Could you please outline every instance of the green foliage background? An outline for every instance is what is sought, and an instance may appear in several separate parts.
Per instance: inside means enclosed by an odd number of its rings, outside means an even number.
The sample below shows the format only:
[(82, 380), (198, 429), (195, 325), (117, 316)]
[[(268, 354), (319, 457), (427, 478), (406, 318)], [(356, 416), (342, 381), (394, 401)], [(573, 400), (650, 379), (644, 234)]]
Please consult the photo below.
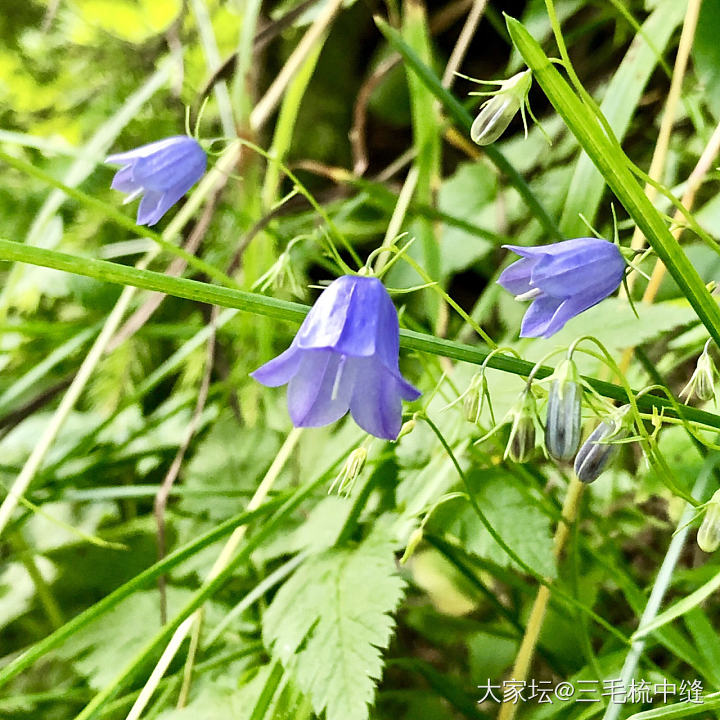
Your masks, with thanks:
[[(126, 718), (176, 628), (200, 606), (203, 619), (177, 649), (142, 716), (162, 720), (248, 719), (407, 720), (497, 717), (498, 703), (482, 702), (479, 686), (509, 678), (537, 591), (545, 583), (551, 596), (530, 677), (546, 681), (606, 680), (620, 676), (653, 586), (667, 587), (657, 627), (645, 637), (634, 676), (656, 683), (701, 681), (707, 693), (720, 692), (719, 561), (693, 544), (697, 520), (685, 500), (705, 503), (719, 485), (712, 433), (669, 423), (649, 445), (624, 445), (619, 462), (584, 494), (562, 558), (553, 555), (553, 538), (573, 472), (541, 457), (521, 466), (502, 459), (508, 428), (477, 444), (493, 425), (488, 414), (472, 425), (457, 402), (489, 348), (474, 328), (533, 364), (585, 334), (598, 338), (618, 362), (626, 348), (637, 348), (624, 378), (613, 376), (593, 355), (576, 355), (586, 376), (636, 388), (662, 383), (677, 396), (708, 336), (720, 337), (717, 303), (703, 285), (718, 279), (720, 220), (715, 163), (704, 181), (678, 246), (668, 232), (672, 203), (661, 192), (653, 212), (627, 164), (649, 169), (688, 3), (684, 0), (489, 2), (459, 70), (477, 78), (506, 78), (529, 64), (537, 77), (529, 100), (549, 139), (533, 124), (526, 139), (518, 117), (498, 144), (481, 150), (468, 141), (472, 83), (456, 78), (450, 95), (438, 83), (472, 3), (346, 2), (299, 63), (293, 54), (330, 5), (330, 0), (303, 3), (250, 0), (0, 0), (0, 240), (2, 271), (0, 294), (0, 497), (6, 497), (62, 409), (62, 401), (123, 296), (117, 282), (138, 286), (112, 334), (0, 537), (0, 718)], [(416, 427), (394, 444), (368, 438), (348, 418), (330, 427), (292, 433), (283, 390), (261, 388), (247, 374), (288, 346), (304, 309), (273, 300), (310, 304), (319, 286), (342, 272), (327, 245), (335, 242), (344, 263), (374, 251), (397, 220), (396, 231), (414, 238), (410, 264), (399, 260), (385, 277), (388, 287), (408, 290), (430, 279), (436, 286), (394, 295), (405, 332), (402, 369), (425, 394), (405, 411)], [(510, 259), (502, 244), (537, 244), (589, 233), (583, 219), (611, 238), (613, 202), (624, 245), (638, 224), (670, 269), (653, 304), (640, 304), (637, 319), (624, 296), (611, 298), (576, 318), (550, 340), (517, 339), (523, 307), (494, 283)], [(123, 209), (104, 156), (185, 131), (186, 109), (201, 138), (210, 141), (219, 193), (197, 189), (153, 231), (134, 226), (135, 205)], [(704, 0), (660, 183), (678, 197), (720, 119), (720, 5)], [(495, 417), (501, 421), (516, 400), (529, 366), (511, 359), (487, 373)], [(575, 71), (620, 143), (612, 145), (586, 97), (544, 61), (559, 56), (547, 6), (555, 7)], [(593, 704), (523, 702), (519, 718), (617, 718), (606, 696)], [(361, 445), (369, 453), (364, 469), (346, 493), (327, 493), (350, 453)], [(695, 706), (627, 702), (619, 716), (686, 717)], [(146, 290), (157, 280), (132, 268), (138, 262), (179, 279), (161, 299)], [(674, 531), (691, 519), (693, 526), (669, 575), (663, 573)], [(269, 113), (262, 102), (288, 62), (293, 72)], [(161, 533), (154, 498), (175, 469)], [(231, 533), (236, 541), (230, 564), (214, 578), (212, 567)], [(122, 264), (126, 280), (109, 277), (91, 258)], [(720, 427), (712, 401), (690, 418)], [(213, 285), (215, 307), (186, 279)], [(583, 408), (588, 428), (594, 423), (598, 401)], [(712, 695), (702, 708), (709, 718), (720, 704)], [(69, 255), (73, 272), (60, 272), (61, 252)]]

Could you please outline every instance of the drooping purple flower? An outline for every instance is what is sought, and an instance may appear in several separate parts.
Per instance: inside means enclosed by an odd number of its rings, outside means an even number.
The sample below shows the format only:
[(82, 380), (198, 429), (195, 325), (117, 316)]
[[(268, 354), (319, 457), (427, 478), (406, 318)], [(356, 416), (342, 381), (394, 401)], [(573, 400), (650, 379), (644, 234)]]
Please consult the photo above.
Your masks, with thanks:
[(626, 264), (618, 247), (607, 240), (595, 238), (577, 238), (544, 246), (528, 247), (509, 245), (503, 246), (522, 256), (520, 260), (505, 269), (497, 281), (501, 286), (515, 295), (517, 300), (534, 300), (523, 318), (520, 337), (549, 337), (561, 329), (567, 321), (603, 300), (617, 289), (622, 280)]
[(371, 434), (384, 439), (396, 439), (401, 427), (402, 411), (401, 400), (416, 400), (421, 393), (404, 379), (399, 370), (399, 326), (397, 313), (388, 292), (376, 277), (345, 275), (332, 282), (322, 293), (308, 314), (289, 348), (283, 353), (254, 371), (251, 376), (264, 385), (274, 387), (288, 384), (287, 398), (289, 414), (296, 427), (318, 427), (334, 422), (350, 411), (357, 424)]
[(139, 147), (127, 152), (110, 155), (104, 162), (122, 166), (113, 179), (111, 187), (129, 195), (123, 202), (127, 203), (142, 195), (137, 216), (137, 225), (155, 225), (162, 217), (204, 174), (207, 160), (205, 152), (197, 141), (193, 138), (184, 135), (171, 137)]

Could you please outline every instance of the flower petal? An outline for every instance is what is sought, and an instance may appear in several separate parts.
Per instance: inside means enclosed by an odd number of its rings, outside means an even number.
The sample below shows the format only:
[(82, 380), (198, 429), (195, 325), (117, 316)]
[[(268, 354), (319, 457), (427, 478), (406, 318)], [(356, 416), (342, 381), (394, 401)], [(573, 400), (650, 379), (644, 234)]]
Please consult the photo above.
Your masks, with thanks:
[(255, 380), (268, 387), (277, 387), (286, 384), (296, 373), (300, 365), (302, 353), (292, 344), (287, 350), (263, 365), (250, 374)]
[[(603, 300), (605, 296), (599, 297), (593, 294), (581, 294), (574, 297), (564, 299), (542, 298), (535, 300), (524, 317), (521, 332), (521, 337), (543, 337), (548, 338), (563, 328), (568, 321)], [(559, 304), (554, 312), (548, 317), (551, 306), (549, 302), (542, 308), (538, 309), (538, 313), (542, 312), (545, 322), (533, 326), (530, 333), (530, 324), (526, 330), (526, 322), (534, 306), (542, 300), (552, 301)]]
[(150, 226), (155, 225), (163, 217), (165, 213), (183, 197), (190, 188), (190, 186), (184, 185), (179, 185), (165, 192), (158, 192), (150, 190), (146, 190), (145, 194), (140, 204), (138, 211), (137, 224), (141, 225), (146, 224)]
[(520, 336), (523, 337), (540, 337), (545, 336), (546, 329), (563, 300), (547, 296), (543, 296), (534, 300), (526, 312), (522, 322)]
[(565, 243), (574, 243), (573, 249), (566, 252), (540, 258), (532, 272), (531, 283), (545, 292), (556, 297), (570, 297), (580, 292), (590, 292), (598, 295), (598, 300), (604, 298), (616, 289), (622, 280), (625, 267), (625, 262), (618, 248), (612, 243), (594, 238), (587, 238)]
[(111, 188), (124, 193), (133, 193), (140, 187), (132, 178), (132, 169), (129, 164), (118, 171), (114, 176), (111, 184)]
[(152, 154), (137, 160), (133, 165), (133, 178), (144, 187), (157, 191), (166, 191), (179, 186), (184, 186), (188, 190), (205, 172), (207, 159), (204, 151), (197, 141), (192, 138), (183, 136), (173, 143)]
[(396, 309), (382, 283), (375, 277), (345, 275), (333, 281), (321, 294), (306, 318), (297, 335), (298, 346), (304, 349), (315, 349), (328, 348), (351, 357), (369, 357), (379, 351), (390, 366), (396, 368), (399, 349), (399, 328)]
[(519, 295), (527, 292), (531, 290), (530, 279), (533, 267), (537, 264), (538, 258), (525, 257), (520, 260), (507, 267), (501, 274), (497, 281), (502, 287), (510, 292), (514, 295)]
[(391, 440), (396, 438), (400, 430), (402, 421), (402, 407), (397, 378), (380, 363), (371, 358), (357, 360), (358, 367), (354, 390), (350, 403), (350, 411), (355, 421), (360, 427), (376, 437)]
[(331, 283), (320, 295), (308, 313), (296, 336), (296, 342), (301, 349), (321, 349), (335, 348), (342, 333), (345, 323), (355, 285), (354, 276), (342, 276)]
[(124, 165), (157, 152), (161, 151), (176, 144), (180, 140), (184, 139), (188, 136), (172, 136), (167, 138), (144, 145), (122, 153), (118, 153), (108, 156), (104, 162), (108, 164), (113, 164)]
[(138, 210), (136, 221), (138, 225), (155, 225), (161, 218), (164, 213), (170, 206), (163, 210), (165, 204), (164, 199), (166, 194), (162, 192), (150, 191), (146, 191), (141, 200)]
[(289, 381), (287, 399), (289, 413), (295, 427), (318, 427), (334, 422), (347, 413), (353, 388), (356, 367), (341, 355), (328, 350), (303, 351), (297, 371)]

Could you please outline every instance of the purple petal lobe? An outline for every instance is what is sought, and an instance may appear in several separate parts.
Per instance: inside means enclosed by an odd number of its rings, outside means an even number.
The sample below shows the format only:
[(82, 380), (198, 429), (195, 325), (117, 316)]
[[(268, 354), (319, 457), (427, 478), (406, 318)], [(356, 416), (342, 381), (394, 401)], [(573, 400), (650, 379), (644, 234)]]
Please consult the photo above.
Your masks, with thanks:
[(514, 295), (519, 295), (527, 292), (531, 290), (530, 279), (533, 267), (537, 264), (538, 259), (534, 258), (523, 258), (505, 269), (496, 282)]
[(358, 369), (355, 387), (350, 403), (350, 410), (355, 421), (360, 427), (376, 437), (391, 440), (396, 438), (400, 430), (402, 422), (402, 406), (396, 378), (382, 365), (369, 358), (357, 362), (362, 363)]
[(105, 163), (123, 165), (127, 164), (161, 151), (176, 144), (180, 140), (184, 139), (188, 136), (172, 136), (167, 138), (147, 144), (126, 152), (111, 155), (106, 158)]
[(523, 337), (540, 337), (545, 336), (546, 330), (552, 319), (555, 313), (561, 304), (563, 300), (550, 297), (539, 297), (533, 301), (525, 314), (522, 322), (520, 336)]
[(164, 201), (165, 192), (146, 191), (142, 198), (138, 208), (137, 219), (136, 221), (138, 225), (146, 225), (151, 226), (157, 223), (164, 213), (163, 207), (166, 203)]
[(296, 427), (318, 427), (334, 422), (347, 413), (353, 388), (355, 369), (344, 357), (331, 351), (316, 350), (303, 352), (298, 370), (289, 382), (287, 400), (290, 417)]
[(115, 175), (111, 184), (111, 188), (127, 194), (131, 193), (137, 190), (139, 186), (135, 182), (132, 178), (132, 168), (128, 165), (119, 170)]
[(291, 347), (250, 374), (255, 380), (268, 387), (277, 387), (288, 383), (297, 371), (300, 365), (302, 353), (294, 346)]

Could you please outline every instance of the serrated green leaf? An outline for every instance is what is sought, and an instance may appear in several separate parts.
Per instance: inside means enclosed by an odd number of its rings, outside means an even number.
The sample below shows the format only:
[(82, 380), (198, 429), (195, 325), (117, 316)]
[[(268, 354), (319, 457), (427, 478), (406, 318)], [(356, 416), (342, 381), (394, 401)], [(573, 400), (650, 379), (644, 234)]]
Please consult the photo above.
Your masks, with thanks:
[(381, 650), (388, 646), (394, 623), (391, 616), (403, 596), (403, 582), (396, 572), (392, 541), (386, 536), (376, 531), (354, 549), (332, 549), (310, 559), (300, 567), (278, 592), (263, 619), (264, 643), (294, 676), (298, 687), (310, 698), (317, 714), (325, 710), (328, 720), (367, 720), (376, 682), (381, 677), (382, 665)]
[[(476, 496), (481, 508), (499, 535), (520, 558), (539, 574), (552, 579), (556, 576), (557, 570), (552, 548), (552, 536), (549, 518), (524, 494), (515, 485), (511, 476), (490, 471), (477, 471), (470, 473), (469, 480), (477, 490)], [(439, 511), (433, 518), (445, 527), (449, 533), (459, 537), (468, 551), (504, 567), (514, 565), (507, 553), (499, 546), (482, 525), (472, 508), (467, 507), (460, 512), (455, 507), (451, 516)]]

